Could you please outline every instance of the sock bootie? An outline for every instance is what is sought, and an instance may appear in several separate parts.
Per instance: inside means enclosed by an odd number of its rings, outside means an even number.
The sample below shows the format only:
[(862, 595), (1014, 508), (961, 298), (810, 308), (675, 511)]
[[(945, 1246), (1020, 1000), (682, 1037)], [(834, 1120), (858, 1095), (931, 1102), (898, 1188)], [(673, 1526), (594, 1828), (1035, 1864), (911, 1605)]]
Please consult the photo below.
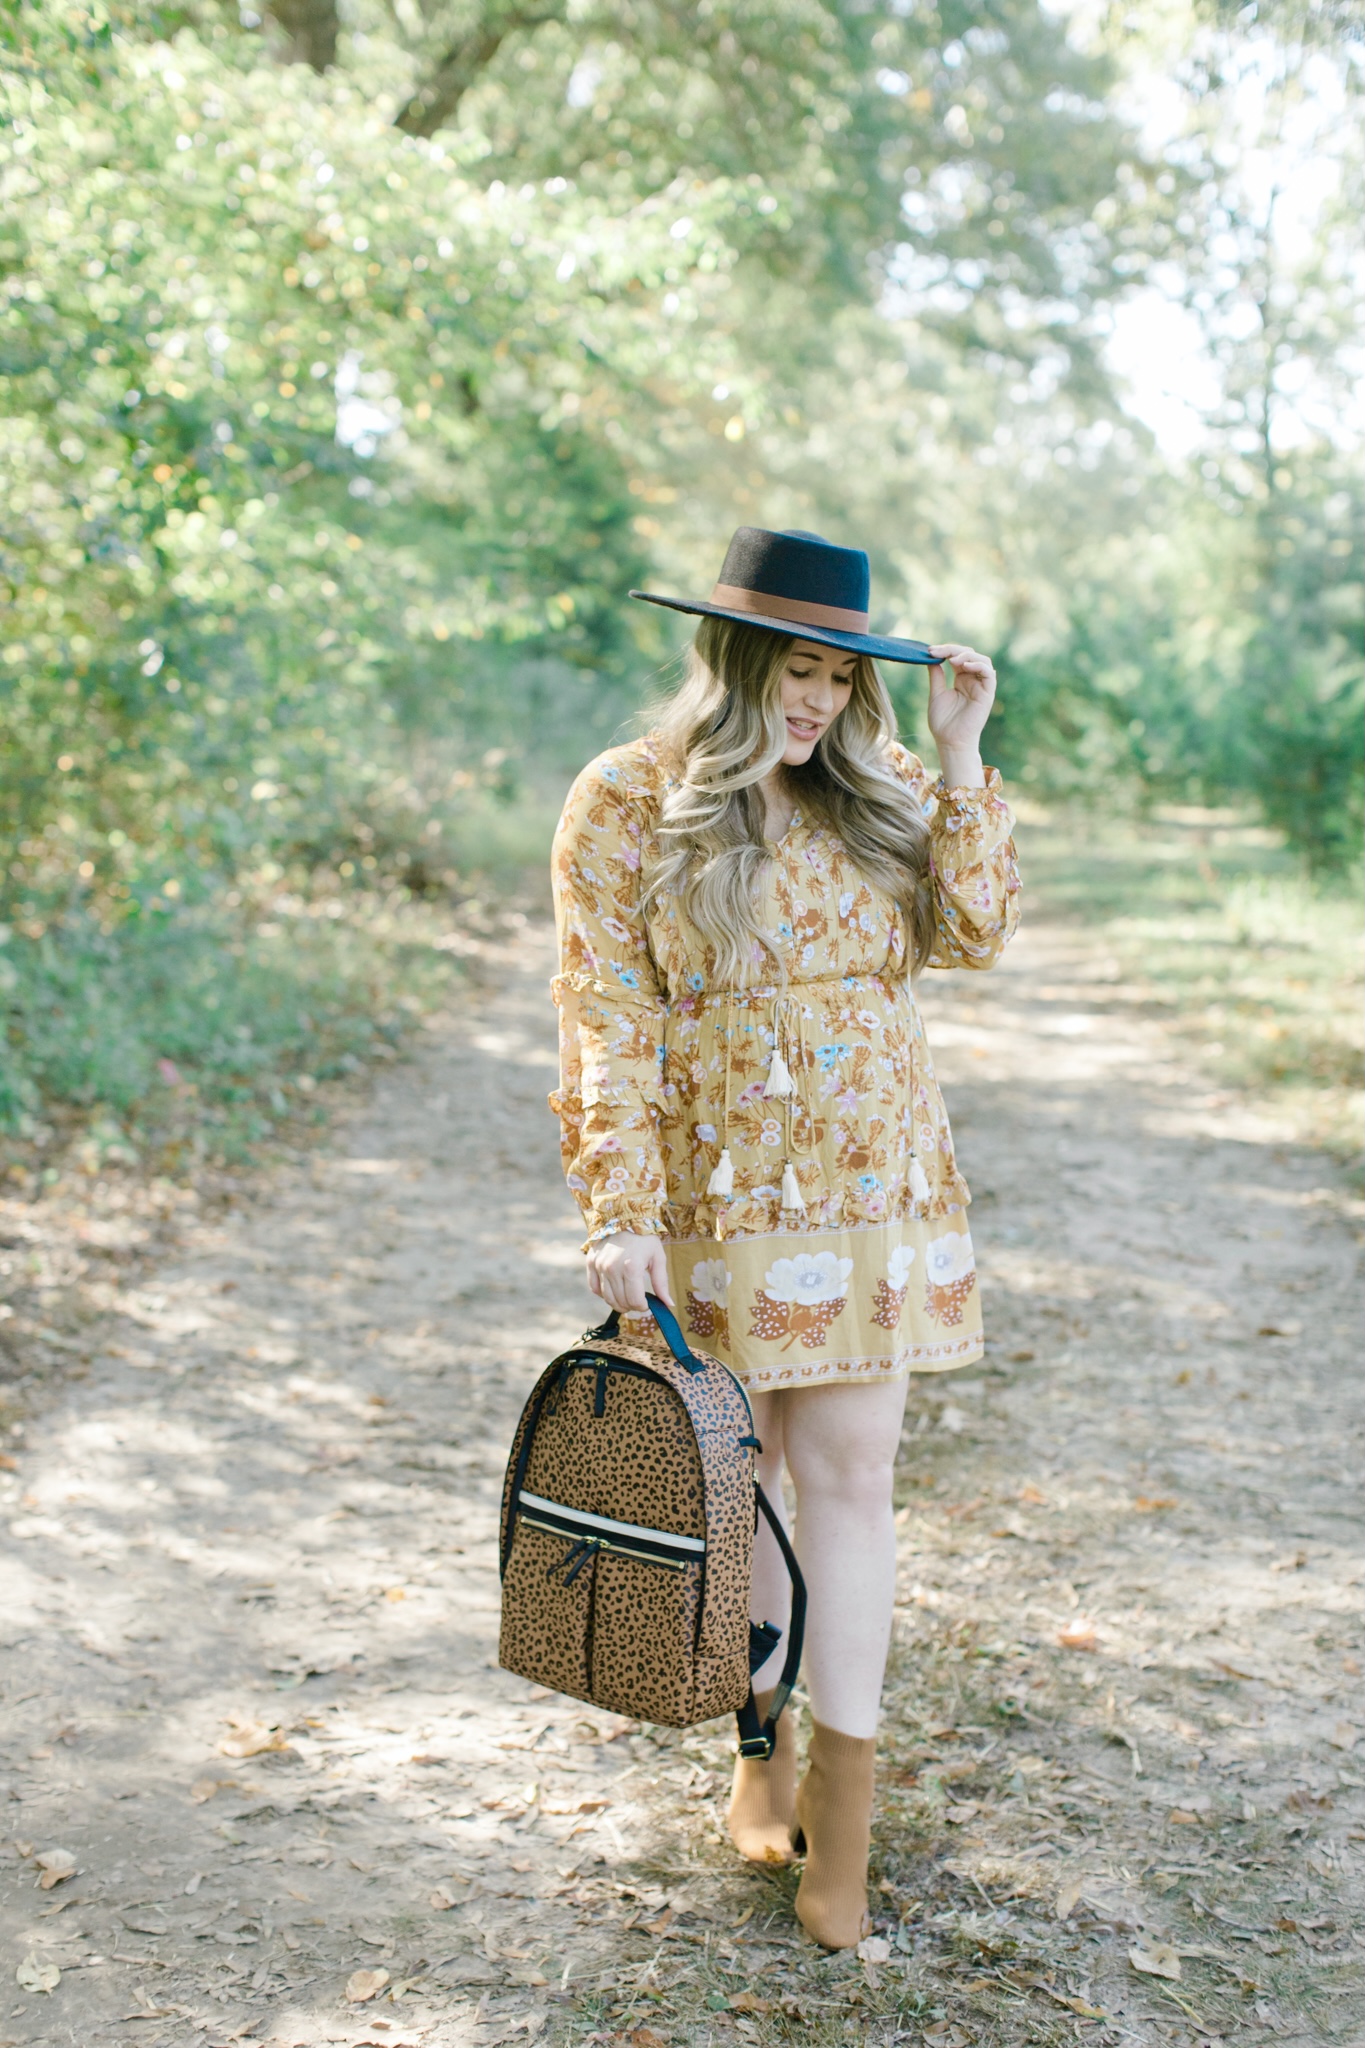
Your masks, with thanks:
[(814, 1939), (830, 1950), (853, 1947), (863, 1938), (869, 1924), (866, 1887), (874, 1787), (875, 1739), (854, 1737), (813, 1723), (807, 1771), (797, 1792), (793, 1846), (807, 1855), (795, 1902), (798, 1919)]
[[(773, 1755), (767, 1760), (737, 1757), (728, 1818), (729, 1833), (736, 1849), (745, 1859), (762, 1864), (790, 1864), (795, 1858), (790, 1836), (795, 1810), (796, 1768), (793, 1703), (789, 1701), (777, 1725)], [(760, 1719), (765, 1721), (774, 1695), (771, 1690), (754, 1695)]]

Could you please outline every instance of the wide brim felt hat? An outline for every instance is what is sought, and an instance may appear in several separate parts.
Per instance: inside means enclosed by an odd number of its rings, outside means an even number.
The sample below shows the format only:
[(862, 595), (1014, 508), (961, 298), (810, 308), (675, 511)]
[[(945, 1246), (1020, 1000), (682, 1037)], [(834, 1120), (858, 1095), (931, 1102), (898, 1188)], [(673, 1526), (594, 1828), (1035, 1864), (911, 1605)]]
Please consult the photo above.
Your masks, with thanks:
[(812, 533), (739, 527), (731, 539), (719, 577), (708, 600), (678, 598), (639, 590), (630, 590), (631, 598), (690, 614), (717, 616), (894, 663), (929, 665), (935, 660), (925, 642), (869, 633), (870, 567), (866, 552), (835, 545)]

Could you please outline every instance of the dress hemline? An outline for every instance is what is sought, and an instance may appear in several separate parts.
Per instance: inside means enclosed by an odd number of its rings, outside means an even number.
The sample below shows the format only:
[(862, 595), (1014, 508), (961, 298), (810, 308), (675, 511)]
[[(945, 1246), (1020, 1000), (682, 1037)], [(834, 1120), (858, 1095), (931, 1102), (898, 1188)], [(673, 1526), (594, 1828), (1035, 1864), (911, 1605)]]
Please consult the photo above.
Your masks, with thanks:
[(933, 1359), (923, 1356), (926, 1347), (914, 1346), (893, 1357), (818, 1361), (805, 1372), (791, 1363), (743, 1367), (731, 1364), (728, 1369), (750, 1390), (763, 1392), (823, 1385), (848, 1385), (874, 1383), (893, 1383), (906, 1378), (946, 1373), (981, 1359), (986, 1345), (978, 1332), (960, 1339), (957, 1344), (932, 1348), (953, 1354)]

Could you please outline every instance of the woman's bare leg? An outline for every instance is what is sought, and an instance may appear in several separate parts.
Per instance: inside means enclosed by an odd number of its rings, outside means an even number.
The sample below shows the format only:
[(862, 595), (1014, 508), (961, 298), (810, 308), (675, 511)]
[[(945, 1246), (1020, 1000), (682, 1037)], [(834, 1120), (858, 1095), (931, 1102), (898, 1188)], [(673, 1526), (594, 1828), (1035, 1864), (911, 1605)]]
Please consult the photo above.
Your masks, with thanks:
[(796, 1548), (809, 1595), (803, 1673), (814, 1720), (829, 1730), (864, 1740), (875, 1735), (894, 1603), (896, 1560), (892, 1483), (907, 1388), (904, 1380), (867, 1386), (828, 1386), (782, 1390), (782, 1447), (797, 1495)]

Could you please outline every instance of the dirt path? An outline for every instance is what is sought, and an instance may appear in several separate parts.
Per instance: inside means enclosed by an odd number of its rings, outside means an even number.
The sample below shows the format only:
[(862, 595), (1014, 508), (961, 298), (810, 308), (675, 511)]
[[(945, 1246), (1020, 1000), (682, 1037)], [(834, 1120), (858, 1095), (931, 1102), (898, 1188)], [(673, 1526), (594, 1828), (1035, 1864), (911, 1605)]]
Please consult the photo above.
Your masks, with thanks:
[(1365, 1730), (1358, 1385), (1347, 1307), (1358, 1231), (1332, 1168), (1280, 1144), (1179, 1065), (1085, 932), (1035, 925), (994, 978), (937, 980), (926, 1001), (976, 1206), (992, 1346), (984, 1367), (914, 1388), (902, 1469), (903, 1585), (889, 1694), (877, 1872), (881, 1943), (864, 1957), (822, 1958), (790, 1920), (790, 1880), (736, 1868), (718, 1832), (728, 1732), (641, 1732), (495, 1671), (497, 1483), (516, 1410), (536, 1371), (588, 1313), (544, 1095), (553, 1074), (545, 933), (509, 937), (515, 972), (471, 997), (312, 1159), (212, 1220), (183, 1211), (177, 1248), (135, 1282), (119, 1280), (117, 1191), (7, 1203), (18, 1356), (3, 1492), (3, 2044), (423, 2043), (860, 2041), (933, 2043), (1365, 2041)]

